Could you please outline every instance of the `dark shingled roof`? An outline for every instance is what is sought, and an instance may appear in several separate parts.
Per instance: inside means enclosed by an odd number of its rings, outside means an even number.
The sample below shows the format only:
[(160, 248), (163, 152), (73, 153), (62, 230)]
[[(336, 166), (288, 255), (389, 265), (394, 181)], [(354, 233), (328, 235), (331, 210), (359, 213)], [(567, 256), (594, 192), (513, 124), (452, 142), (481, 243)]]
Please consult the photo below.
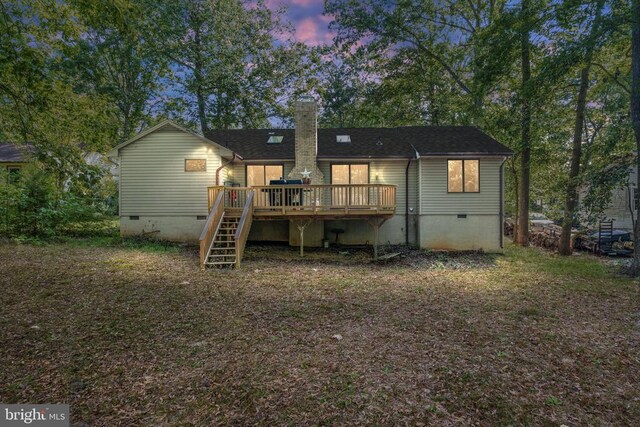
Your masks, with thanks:
[[(234, 152), (238, 154), (244, 159), (294, 159), (295, 155), (295, 134), (293, 129), (243, 129), (239, 130), (213, 130), (206, 133), (204, 137), (220, 145), (227, 147)], [(271, 135), (279, 135), (284, 137), (281, 143), (272, 144), (268, 144), (267, 141)]]
[(10, 144), (0, 144), (0, 162), (4, 162), (17, 163), (26, 162), (28, 154), (33, 151), (33, 146), (29, 144), (24, 145)]
[[(362, 128), (318, 129), (318, 159), (341, 158), (406, 158), (415, 157), (417, 151), (420, 156), (447, 155), (513, 155), (512, 151), (474, 126), (417, 126), (413, 127), (381, 128)], [(295, 131), (291, 129), (262, 129), (242, 130), (211, 130), (205, 136), (212, 141), (229, 148), (247, 160), (295, 159)], [(267, 144), (270, 135), (279, 135), (284, 137), (280, 144)], [(351, 143), (338, 143), (335, 138), (339, 135), (350, 135)]]

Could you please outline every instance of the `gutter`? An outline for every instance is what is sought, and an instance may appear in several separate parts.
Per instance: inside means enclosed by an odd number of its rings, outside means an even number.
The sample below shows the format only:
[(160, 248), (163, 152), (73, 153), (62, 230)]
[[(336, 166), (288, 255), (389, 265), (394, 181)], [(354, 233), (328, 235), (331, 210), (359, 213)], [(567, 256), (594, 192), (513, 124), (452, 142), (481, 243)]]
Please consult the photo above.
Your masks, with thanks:
[(420, 154), (413, 144), (409, 143), (411, 144), (409, 144), (414, 151), (415, 153), (415, 159), (417, 160), (421, 158)]
[(330, 156), (325, 155), (316, 157), (319, 160), (361, 160), (365, 161), (372, 160), (397, 160), (399, 161), (404, 160), (408, 157), (404, 156), (393, 155), (385, 156), (365, 156), (361, 155), (353, 156)]
[(229, 161), (228, 161), (222, 164), (221, 165), (221, 166), (216, 169), (216, 184), (214, 185), (218, 186), (220, 185), (219, 183), (220, 177), (220, 173), (222, 169), (230, 164), (238, 157), (234, 151), (232, 157)]
[(490, 152), (492, 153), (484, 152), (445, 152), (441, 153), (428, 153), (423, 157), (441, 157), (464, 158), (471, 157), (469, 158), (482, 157), (506, 157), (513, 156), (514, 152)]

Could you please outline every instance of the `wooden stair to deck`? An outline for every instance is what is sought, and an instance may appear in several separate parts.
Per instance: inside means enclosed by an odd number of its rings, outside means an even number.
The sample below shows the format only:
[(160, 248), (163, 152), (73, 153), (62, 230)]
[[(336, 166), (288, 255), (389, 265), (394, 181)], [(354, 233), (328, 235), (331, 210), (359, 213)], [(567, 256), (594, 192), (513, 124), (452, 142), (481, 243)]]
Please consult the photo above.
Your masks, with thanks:
[(200, 236), (200, 265), (203, 270), (207, 267), (228, 268), (239, 268), (248, 236), (253, 220), (253, 192), (249, 193), (244, 203), (244, 207), (240, 209), (236, 207), (225, 208), (224, 192), (220, 192), (216, 198), (215, 202), (210, 212), (203, 230)]
[(236, 215), (230, 214), (225, 212), (217, 232), (209, 250), (205, 263), (208, 266), (214, 266), (219, 268), (230, 267), (234, 267), (236, 264), (237, 245), (236, 244), (235, 235), (240, 217)]

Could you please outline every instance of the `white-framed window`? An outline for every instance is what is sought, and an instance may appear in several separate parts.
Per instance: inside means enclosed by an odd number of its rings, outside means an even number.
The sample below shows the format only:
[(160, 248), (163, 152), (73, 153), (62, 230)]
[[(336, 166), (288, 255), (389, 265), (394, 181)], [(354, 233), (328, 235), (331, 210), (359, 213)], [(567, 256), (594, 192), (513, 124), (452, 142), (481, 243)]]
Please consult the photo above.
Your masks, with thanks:
[(475, 159), (466, 159), (462, 160), (448, 160), (448, 170), (447, 191), (450, 193), (476, 193), (480, 192), (480, 169), (479, 160)]

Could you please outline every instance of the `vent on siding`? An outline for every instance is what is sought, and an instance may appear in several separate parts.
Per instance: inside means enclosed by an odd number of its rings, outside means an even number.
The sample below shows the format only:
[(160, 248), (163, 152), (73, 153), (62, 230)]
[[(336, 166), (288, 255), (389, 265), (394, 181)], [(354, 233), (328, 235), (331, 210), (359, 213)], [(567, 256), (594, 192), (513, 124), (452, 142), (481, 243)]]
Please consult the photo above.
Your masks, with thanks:
[(135, 215), (137, 216), (129, 216), (129, 220), (139, 220), (139, 216)]
[(459, 214), (458, 213), (457, 218), (465, 219), (467, 218), (467, 214)]
[(206, 220), (207, 218), (207, 216), (205, 215), (198, 215), (197, 218), (197, 220)]

